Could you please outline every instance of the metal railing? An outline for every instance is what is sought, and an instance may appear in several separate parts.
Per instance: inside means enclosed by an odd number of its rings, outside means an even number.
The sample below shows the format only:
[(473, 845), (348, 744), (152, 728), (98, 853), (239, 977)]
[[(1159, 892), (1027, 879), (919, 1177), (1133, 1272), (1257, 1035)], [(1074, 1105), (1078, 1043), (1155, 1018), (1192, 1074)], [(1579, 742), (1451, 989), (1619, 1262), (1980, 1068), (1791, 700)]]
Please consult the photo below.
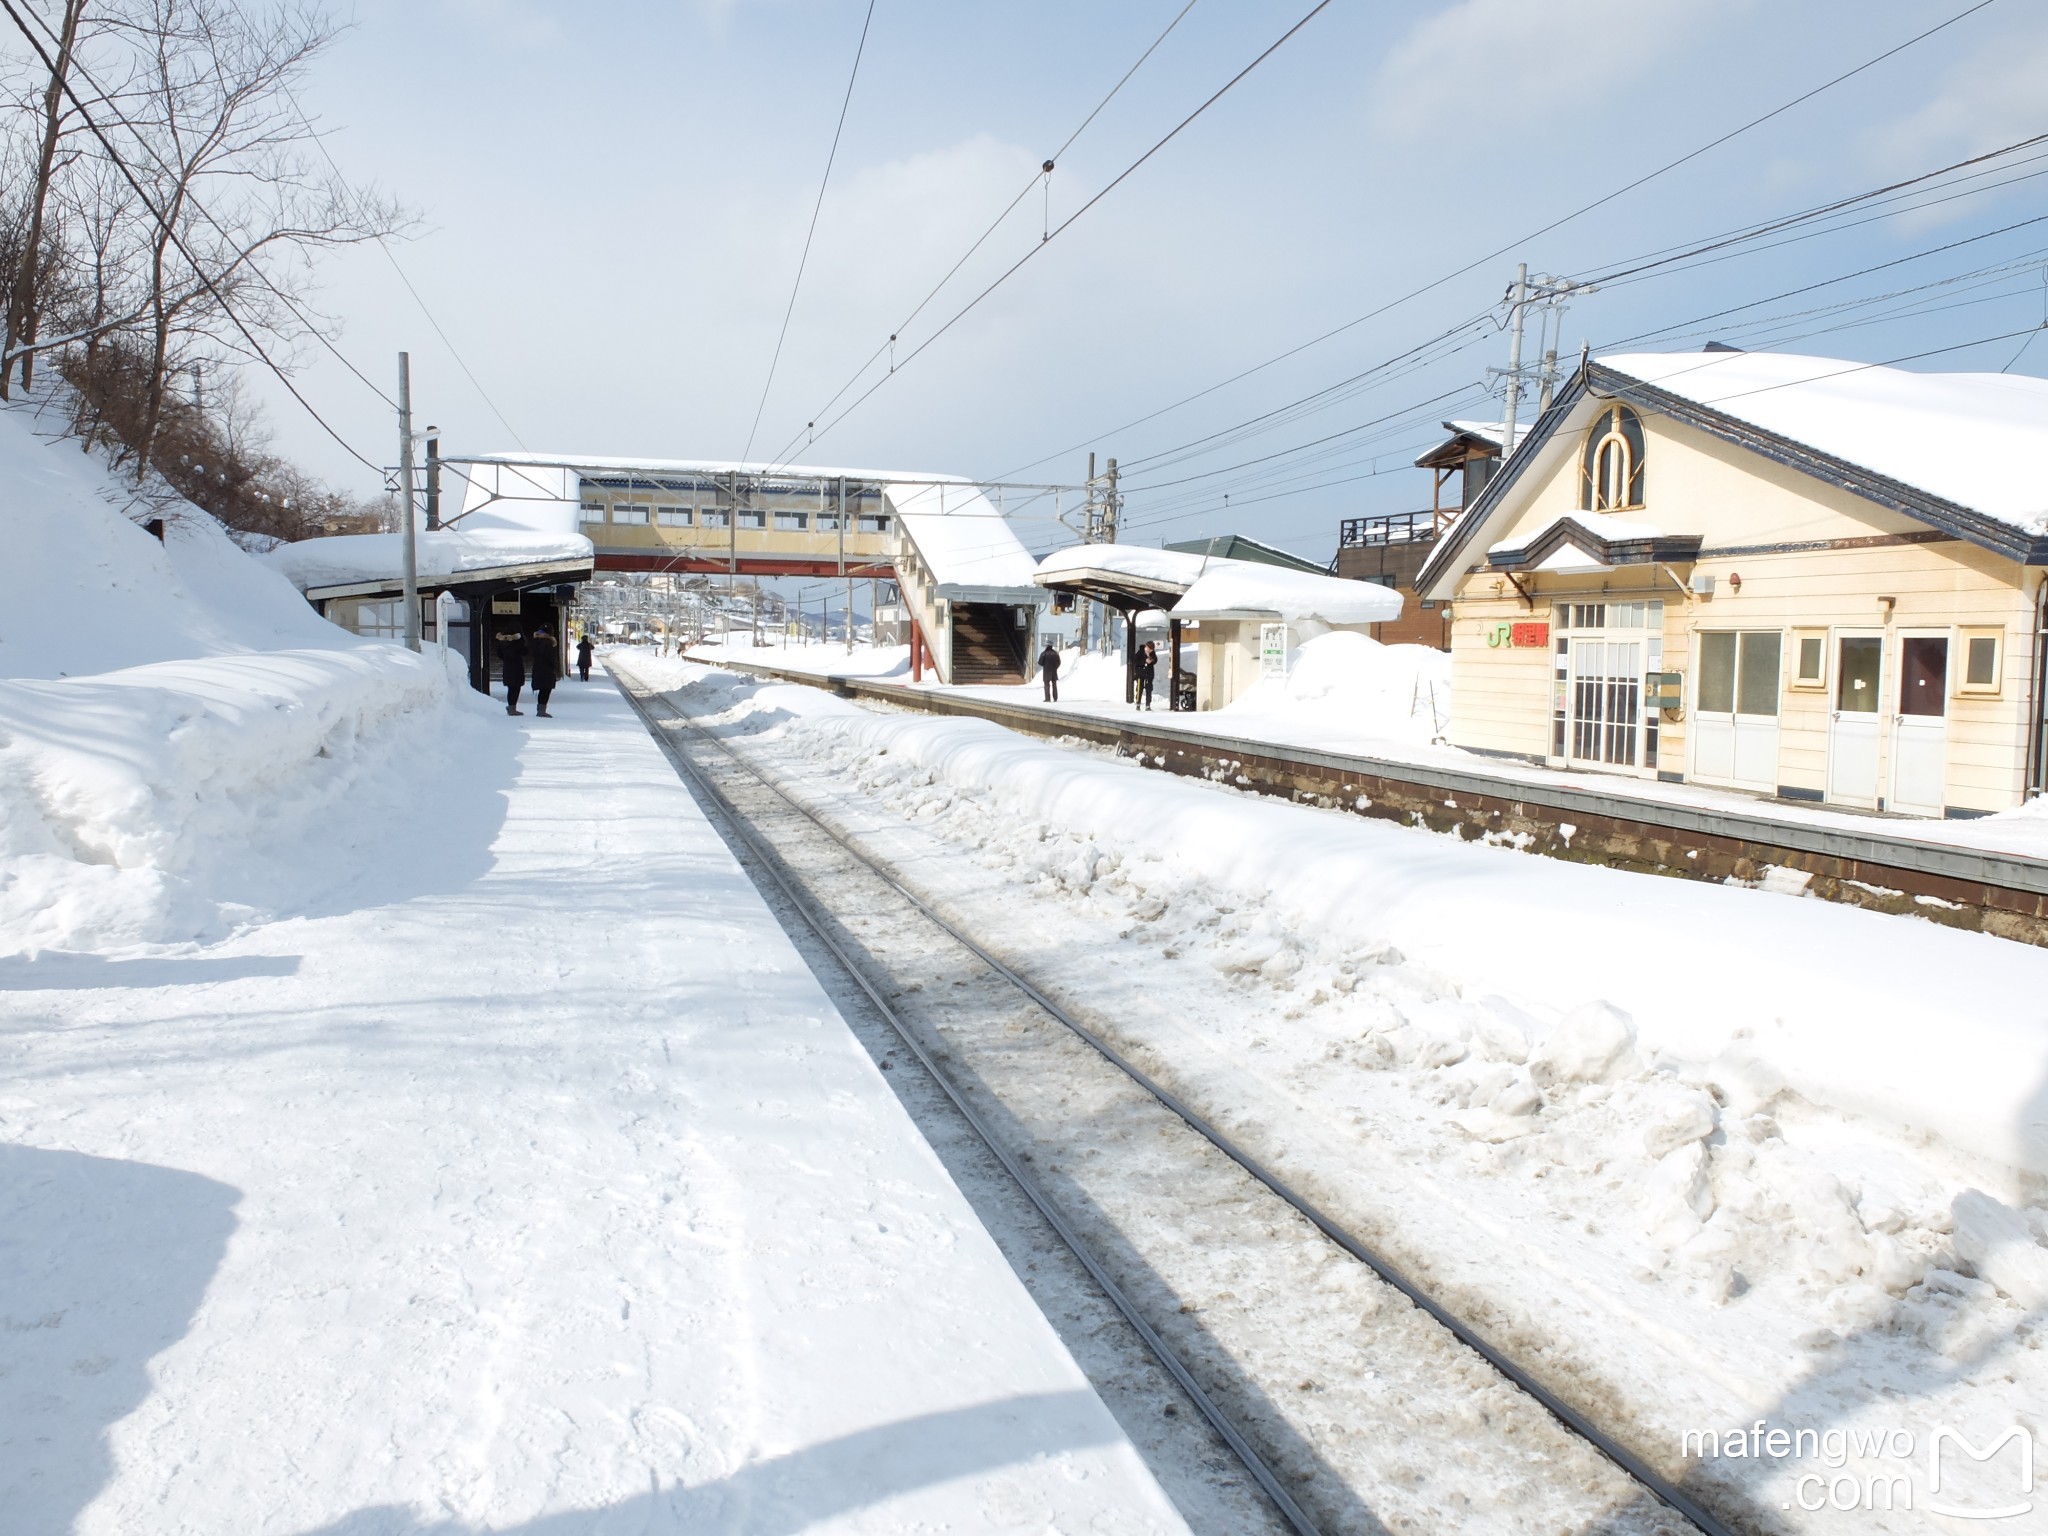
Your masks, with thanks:
[(1440, 514), (1428, 509), (1403, 513), (1379, 514), (1341, 520), (1339, 548), (1371, 547), (1383, 545), (1432, 541), (1440, 530)]

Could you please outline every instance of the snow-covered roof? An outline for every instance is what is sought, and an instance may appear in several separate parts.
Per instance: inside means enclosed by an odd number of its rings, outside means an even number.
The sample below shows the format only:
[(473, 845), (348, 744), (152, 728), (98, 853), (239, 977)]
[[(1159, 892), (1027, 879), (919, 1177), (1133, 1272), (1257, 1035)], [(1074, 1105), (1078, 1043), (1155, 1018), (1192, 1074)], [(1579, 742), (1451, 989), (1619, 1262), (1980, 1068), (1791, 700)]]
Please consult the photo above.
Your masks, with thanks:
[(1266, 564), (1241, 561), (1213, 561), (1172, 608), (1175, 616), (1202, 618), (1252, 612), (1290, 622), (1315, 621), (1333, 625), (1379, 623), (1399, 618), (1404, 600), (1398, 591), (1378, 584), (1290, 570)]
[(1924, 373), (1829, 358), (1764, 352), (1624, 354), (1596, 359), (1603, 367), (2029, 532), (2048, 532), (2048, 382), (2031, 376), (1975, 373)]
[[(455, 528), (416, 533), (417, 572), (421, 581), (431, 583), (452, 577), (557, 565), (589, 565), (595, 556), (591, 540), (579, 534), (554, 534), (490, 528), (480, 529)], [(300, 591), (396, 580), (400, 576), (403, 557), (399, 533), (323, 537), (289, 543), (258, 557), (286, 576)]]
[(1038, 563), (1034, 580), (1043, 587), (1091, 573), (1133, 580), (1148, 590), (1185, 591), (1205, 570), (1228, 562), (1220, 557), (1132, 545), (1108, 544), (1082, 544), (1053, 552)]
[[(975, 600), (984, 592), (1020, 593), (1025, 601), (1037, 596), (1032, 582), (1037, 564), (1005, 517), (978, 487), (951, 477), (914, 484), (890, 484), (884, 494), (902, 529), (933, 576), (941, 597)], [(974, 589), (974, 593), (948, 591), (949, 588)]]
[(1197, 618), (1244, 614), (1297, 622), (1308, 620), (1332, 624), (1378, 623), (1398, 618), (1403, 601), (1399, 592), (1376, 584), (1299, 571), (1264, 563), (1135, 546), (1097, 544), (1075, 546), (1052, 553), (1039, 563), (1036, 579), (1040, 585), (1081, 585), (1091, 579), (1108, 588), (1180, 594), (1169, 610), (1174, 617)]

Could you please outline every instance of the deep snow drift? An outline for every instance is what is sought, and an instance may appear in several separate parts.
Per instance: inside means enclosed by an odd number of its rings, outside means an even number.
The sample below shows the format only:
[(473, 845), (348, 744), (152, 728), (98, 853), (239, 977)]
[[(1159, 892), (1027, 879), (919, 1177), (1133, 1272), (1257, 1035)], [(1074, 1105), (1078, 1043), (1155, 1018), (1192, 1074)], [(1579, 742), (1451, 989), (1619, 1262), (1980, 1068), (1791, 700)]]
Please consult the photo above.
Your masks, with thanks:
[(5, 513), (15, 588), (0, 616), (0, 955), (215, 938), (239, 923), (307, 901), (349, 875), (350, 861), (382, 803), (403, 795), (406, 776), (447, 770), (472, 696), (438, 653), (415, 657), (388, 643), (358, 640), (313, 613), (287, 581), (236, 547), (213, 518), (180, 502), (168, 507), (161, 543), (133, 520), (134, 493), (73, 442), (44, 440), (28, 407), (0, 410), (0, 477), (11, 485)]

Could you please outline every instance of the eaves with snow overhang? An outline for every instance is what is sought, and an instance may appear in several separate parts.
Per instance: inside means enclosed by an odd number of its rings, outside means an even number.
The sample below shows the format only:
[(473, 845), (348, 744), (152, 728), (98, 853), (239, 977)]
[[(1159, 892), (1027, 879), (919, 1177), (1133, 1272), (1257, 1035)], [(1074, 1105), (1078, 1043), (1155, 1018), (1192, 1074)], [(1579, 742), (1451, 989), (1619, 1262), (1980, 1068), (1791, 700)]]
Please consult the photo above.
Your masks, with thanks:
[(1696, 561), (1704, 539), (1699, 534), (1667, 535), (1598, 513), (1562, 514), (1518, 545), (1498, 544), (1487, 551), (1490, 569), (1520, 571), (1538, 567), (1566, 550), (1574, 550), (1598, 566), (1609, 567), (1634, 564), (1676, 564)]
[(1560, 446), (1575, 451), (1578, 444), (1558, 441), (1576, 407), (1587, 398), (1622, 401), (1644, 414), (1672, 419), (1921, 523), (1934, 530), (2028, 566), (2048, 565), (2048, 537), (1897, 480), (1599, 363), (1588, 361), (1576, 372), (1456, 525), (1441, 539), (1417, 579), (1418, 592), (1427, 599), (1448, 599), (1486, 530), (1496, 526), (1515, 490), (1535, 465), (1554, 466)]
[[(491, 567), (475, 567), (449, 573), (423, 574), (417, 578), (417, 589), (428, 596), (445, 589), (523, 587), (539, 585), (581, 584), (593, 577), (593, 561), (586, 559)], [(385, 598), (403, 595), (403, 577), (393, 576), (304, 588), (303, 594), (309, 602), (318, 603), (341, 598)]]

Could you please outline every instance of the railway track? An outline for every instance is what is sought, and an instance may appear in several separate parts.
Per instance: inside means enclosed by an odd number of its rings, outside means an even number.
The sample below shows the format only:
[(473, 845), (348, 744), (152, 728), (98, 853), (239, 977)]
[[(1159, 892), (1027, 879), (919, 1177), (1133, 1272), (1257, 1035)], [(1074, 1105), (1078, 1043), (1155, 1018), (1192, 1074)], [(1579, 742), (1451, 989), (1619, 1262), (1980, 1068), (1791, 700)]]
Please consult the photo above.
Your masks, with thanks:
[(1466, 1522), (1479, 1529), (1734, 1534), (1732, 1528), (1668, 1481), (1128, 1057), (729, 744), (625, 672), (620, 687), (686, 779), (891, 1031), (1263, 1494), (1279, 1524), (1298, 1533), (1437, 1531)]

